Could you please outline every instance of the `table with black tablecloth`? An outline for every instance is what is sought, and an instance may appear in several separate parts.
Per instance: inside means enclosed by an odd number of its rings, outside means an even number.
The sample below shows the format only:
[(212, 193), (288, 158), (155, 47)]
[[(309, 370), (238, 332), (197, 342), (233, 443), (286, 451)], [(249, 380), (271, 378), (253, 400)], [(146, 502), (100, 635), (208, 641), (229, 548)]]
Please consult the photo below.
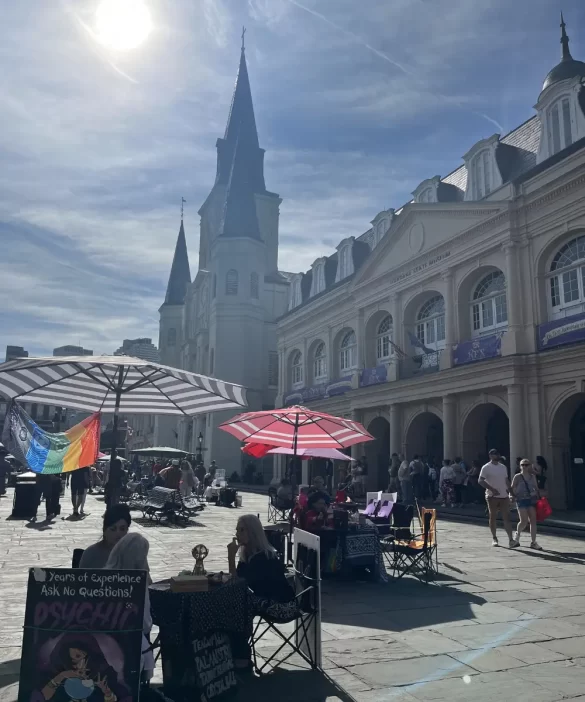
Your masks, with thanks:
[(199, 699), (193, 696), (196, 688), (195, 672), (192, 655), (192, 642), (196, 639), (217, 632), (225, 633), (235, 641), (246, 641), (252, 629), (253, 614), (249, 605), (248, 587), (244, 581), (235, 578), (223, 585), (212, 588), (207, 592), (179, 593), (171, 593), (169, 581), (154, 583), (149, 589), (153, 623), (159, 627), (162, 659), (163, 663), (163, 681), (165, 694), (176, 701)]
[(386, 581), (387, 577), (376, 527), (359, 525), (348, 529), (324, 529), (314, 533), (320, 537), (321, 541), (322, 565), (322, 572), (327, 573), (331, 566), (332, 550), (335, 549), (335, 557), (334, 572), (349, 574), (355, 569), (368, 568), (374, 577), (380, 581)]

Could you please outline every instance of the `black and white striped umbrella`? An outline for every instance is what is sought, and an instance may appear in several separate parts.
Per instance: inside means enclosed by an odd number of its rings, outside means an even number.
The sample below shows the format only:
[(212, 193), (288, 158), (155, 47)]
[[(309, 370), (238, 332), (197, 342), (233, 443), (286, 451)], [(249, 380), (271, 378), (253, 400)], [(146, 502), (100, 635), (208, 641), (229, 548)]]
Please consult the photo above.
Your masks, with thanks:
[(23, 358), (0, 364), (0, 394), (8, 399), (71, 408), (89, 412), (190, 416), (247, 406), (245, 387), (136, 358), (121, 356), (74, 357)]

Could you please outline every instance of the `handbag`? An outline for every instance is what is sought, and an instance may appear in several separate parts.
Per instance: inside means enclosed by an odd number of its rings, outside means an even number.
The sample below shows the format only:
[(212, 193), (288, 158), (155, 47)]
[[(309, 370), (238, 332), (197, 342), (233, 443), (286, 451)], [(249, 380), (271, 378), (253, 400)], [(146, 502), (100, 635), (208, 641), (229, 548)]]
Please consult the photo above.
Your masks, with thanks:
[(536, 517), (538, 522), (542, 522), (552, 514), (552, 509), (546, 497), (541, 497), (536, 504)]

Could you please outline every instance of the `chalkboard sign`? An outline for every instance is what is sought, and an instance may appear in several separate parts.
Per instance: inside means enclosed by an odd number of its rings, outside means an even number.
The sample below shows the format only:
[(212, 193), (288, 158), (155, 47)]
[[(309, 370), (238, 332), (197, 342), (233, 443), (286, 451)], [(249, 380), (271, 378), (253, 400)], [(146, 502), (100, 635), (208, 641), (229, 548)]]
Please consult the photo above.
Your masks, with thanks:
[(129, 571), (34, 568), (29, 571), (18, 702), (68, 702), (72, 700), (99, 702), (114, 698), (119, 702), (135, 702), (139, 697), (141, 652), (143, 648), (143, 626), (146, 580), (145, 571)]
[(224, 699), (237, 690), (237, 683), (229, 636), (226, 634), (217, 632), (204, 637), (195, 639), (192, 643), (196, 677), (201, 696), (201, 702), (209, 702), (213, 700)]

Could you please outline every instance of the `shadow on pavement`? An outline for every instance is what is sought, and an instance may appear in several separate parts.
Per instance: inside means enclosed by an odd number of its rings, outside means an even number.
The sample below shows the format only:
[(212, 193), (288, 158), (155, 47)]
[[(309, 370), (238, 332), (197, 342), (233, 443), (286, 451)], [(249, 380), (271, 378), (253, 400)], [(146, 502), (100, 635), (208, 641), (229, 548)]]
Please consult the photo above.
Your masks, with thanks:
[(539, 559), (549, 561), (563, 563), (569, 563), (581, 565), (585, 564), (585, 552), (576, 553), (560, 552), (549, 550), (538, 551), (534, 550), (523, 549), (522, 554)]
[(143, 528), (155, 528), (184, 529), (190, 527), (205, 527), (206, 525), (191, 519), (178, 522), (166, 520), (160, 522), (141, 517), (133, 517), (133, 522)]
[(339, 583), (332, 581), (325, 583), (322, 592), (322, 622), (326, 632), (329, 628), (333, 635), (339, 627), (355, 627), (372, 629), (371, 635), (381, 632), (400, 632), (416, 628), (430, 628), (437, 625), (476, 618), (470, 605), (481, 605), (487, 601), (476, 594), (463, 592), (449, 586), (449, 583), (464, 584), (465, 581), (450, 577), (444, 585), (434, 584), (425, 585), (412, 578), (406, 578), (384, 584), (358, 583)]
[(278, 670), (258, 678), (252, 678), (241, 685), (237, 694), (233, 699), (237, 702), (249, 702), (261, 700), (278, 700), (278, 702), (298, 702), (300, 698), (305, 702), (322, 702), (337, 699), (343, 702), (356, 702), (355, 698), (350, 695), (340, 687), (323, 671), (303, 670)]
[(0, 689), (4, 688), (15, 683), (19, 680), (20, 665), (21, 663), (20, 659), (7, 660), (9, 661), (0, 662)]

